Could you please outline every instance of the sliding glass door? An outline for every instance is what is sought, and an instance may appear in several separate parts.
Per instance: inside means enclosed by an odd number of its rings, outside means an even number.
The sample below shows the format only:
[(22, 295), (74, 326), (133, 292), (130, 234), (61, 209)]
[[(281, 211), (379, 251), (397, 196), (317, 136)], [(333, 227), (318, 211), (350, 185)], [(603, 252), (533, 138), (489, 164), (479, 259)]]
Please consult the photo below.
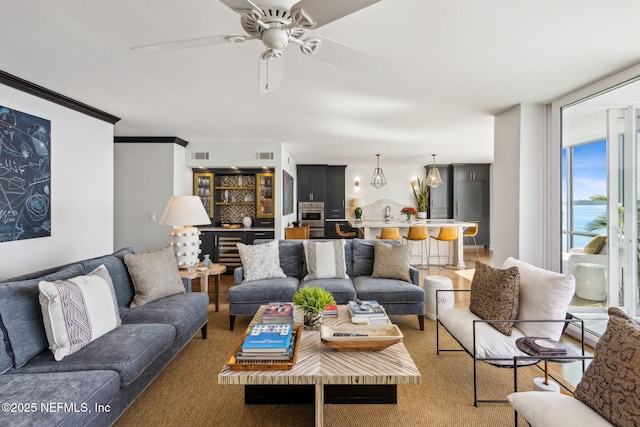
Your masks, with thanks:
[[(588, 321), (588, 326), (595, 334), (602, 333), (606, 324), (606, 311), (609, 306), (615, 306), (634, 316), (640, 313), (638, 285), (638, 208), (639, 204), (638, 187), (638, 132), (639, 114), (635, 107), (622, 108), (612, 108), (597, 97), (562, 108), (562, 235), (563, 271), (574, 275), (576, 279), (576, 291), (569, 310)], [(607, 99), (611, 99), (612, 93), (607, 93)]]

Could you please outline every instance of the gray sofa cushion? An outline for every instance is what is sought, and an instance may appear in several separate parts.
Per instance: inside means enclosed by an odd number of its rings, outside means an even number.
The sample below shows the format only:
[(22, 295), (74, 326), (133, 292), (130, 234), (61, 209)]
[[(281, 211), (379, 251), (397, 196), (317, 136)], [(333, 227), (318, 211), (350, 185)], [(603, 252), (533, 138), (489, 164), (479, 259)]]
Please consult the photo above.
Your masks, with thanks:
[(299, 279), (292, 277), (276, 278), (259, 280), (240, 284), (233, 286), (229, 289), (228, 297), (231, 304), (236, 303), (263, 303), (283, 301), (291, 301), (299, 285)]
[(345, 304), (352, 300), (356, 300), (356, 292), (353, 283), (351, 279), (342, 279), (332, 278), (330, 279), (314, 279), (306, 281), (302, 281), (300, 284), (300, 288), (310, 286), (317, 286), (331, 292), (337, 304)]
[(209, 301), (209, 296), (201, 293), (189, 293), (186, 294), (170, 296), (135, 308), (121, 308), (120, 313), (123, 324), (134, 324), (155, 323), (168, 324), (174, 326), (178, 337), (180, 337), (184, 334), (194, 332), (191, 326), (194, 321), (199, 320), (203, 313), (207, 313), (207, 309)]
[(1, 374), (9, 370), (13, 365), (13, 361), (12, 357), (9, 353), (7, 348), (7, 344), (5, 344), (5, 339), (8, 344), (8, 339), (5, 334), (2, 328), (0, 326), (0, 374)]
[(22, 281), (7, 282), (0, 284), (0, 317), (1, 327), (5, 335), (5, 343), (7, 351), (12, 357), (14, 367), (18, 368), (49, 347), (45, 332), (39, 298), (38, 284), (41, 279), (50, 281), (66, 279), (85, 274), (84, 267), (78, 263), (40, 278), (35, 278)]
[[(36, 404), (37, 411), (2, 412), (2, 425), (16, 427), (49, 426), (78, 426), (87, 425), (97, 416), (96, 405), (107, 405), (117, 395), (120, 385), (119, 375), (113, 371), (85, 371), (81, 372), (28, 374), (6, 374), (0, 376), (0, 401), (21, 404)], [(58, 403), (73, 405), (66, 409), (54, 406)], [(49, 411), (41, 410), (41, 405), (53, 405)]]
[(109, 255), (103, 256), (87, 260), (81, 261), (84, 266), (87, 273), (91, 272), (100, 265), (104, 264), (108, 271), (112, 279), (117, 299), (118, 307), (121, 308), (129, 305), (133, 298), (134, 292), (133, 283), (123, 259), (125, 254), (134, 254), (133, 248), (124, 248)]
[(395, 279), (390, 279), (374, 278), (363, 276), (358, 276), (353, 281), (359, 299), (364, 300), (376, 300), (384, 306), (389, 304), (398, 303), (424, 304), (425, 293), (423, 288), (414, 284)]
[(69, 372), (78, 371), (105, 370), (113, 370), (119, 373), (121, 385), (126, 386), (132, 382), (162, 353), (172, 344), (176, 337), (176, 330), (172, 325), (156, 324), (124, 324), (99, 338), (77, 352), (70, 355), (59, 361), (55, 361), (50, 351), (43, 352), (23, 366), (18, 372), (25, 373)]

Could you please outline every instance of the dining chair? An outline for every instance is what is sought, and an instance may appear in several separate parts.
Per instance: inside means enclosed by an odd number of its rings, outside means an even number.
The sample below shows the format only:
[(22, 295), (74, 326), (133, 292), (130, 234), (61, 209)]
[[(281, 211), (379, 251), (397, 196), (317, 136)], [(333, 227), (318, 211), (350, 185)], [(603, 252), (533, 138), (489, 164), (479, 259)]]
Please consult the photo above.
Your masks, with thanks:
[[(440, 257), (439, 246), (441, 241), (449, 242), (457, 240), (458, 236), (458, 227), (441, 227), (439, 232), (437, 236), (431, 235), (430, 237), (437, 241), (437, 258), (439, 263)], [(450, 264), (450, 258), (449, 260), (450, 250), (447, 255), (447, 264)], [(442, 265), (439, 265), (440, 269), (443, 269)]]
[[(427, 244), (428, 236), (427, 228), (423, 224), (418, 226), (410, 226), (407, 236), (402, 236), (407, 242), (412, 241), (416, 241), (420, 242), (421, 263), (420, 266), (424, 265), (424, 248)], [(427, 269), (429, 269), (429, 252), (427, 246)]]
[(379, 236), (377, 236), (377, 239), (388, 240), (401, 240), (399, 228), (397, 227), (385, 227), (381, 229), (381, 232)]
[(472, 226), (470, 226), (464, 229), (463, 234), (463, 238), (467, 240), (467, 243), (471, 237), (472, 237), (477, 256), (477, 260), (480, 260), (479, 253), (476, 241), (476, 236), (478, 232), (479, 226), (480, 225), (476, 222), (472, 222), (475, 224)]
[(342, 238), (355, 238), (357, 234), (354, 232), (344, 232), (341, 228), (339, 223), (335, 223), (335, 230), (337, 235)]

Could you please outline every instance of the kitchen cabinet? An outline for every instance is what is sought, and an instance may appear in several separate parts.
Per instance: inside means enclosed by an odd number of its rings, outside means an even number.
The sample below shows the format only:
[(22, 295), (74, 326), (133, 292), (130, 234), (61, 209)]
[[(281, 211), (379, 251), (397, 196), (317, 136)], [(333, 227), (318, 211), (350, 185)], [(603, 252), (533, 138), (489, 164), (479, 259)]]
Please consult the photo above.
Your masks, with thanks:
[(214, 218), (214, 174), (209, 172), (194, 172), (193, 177), (193, 194), (198, 196), (202, 202), (210, 218)]
[(256, 205), (256, 218), (274, 218), (274, 208), (273, 204), (274, 198), (274, 173), (258, 173), (256, 176), (256, 186), (257, 184), (256, 192), (257, 196)]
[[(431, 188), (429, 192), (429, 217), (432, 219), (449, 219), (453, 218), (452, 185), (452, 176), (449, 165), (436, 165), (439, 171), (443, 183), (436, 188)], [(425, 167), (427, 175), (432, 166), (429, 165)]]
[(332, 165), (327, 167), (326, 172), (326, 183), (325, 216), (325, 220), (334, 219), (345, 219), (345, 174), (346, 166), (334, 166)]
[(452, 196), (453, 218), (457, 220), (470, 221), (474, 221), (479, 223), (479, 229), (476, 241), (478, 245), (489, 246), (489, 226), (490, 211), (489, 184), (490, 164), (453, 164), (450, 171), (453, 175), (453, 187)]
[(298, 202), (308, 202), (312, 201), (319, 202), (323, 202), (326, 200), (327, 188), (326, 171), (327, 173), (327, 165), (297, 165), (297, 178), (298, 182), (297, 187), (297, 198)]

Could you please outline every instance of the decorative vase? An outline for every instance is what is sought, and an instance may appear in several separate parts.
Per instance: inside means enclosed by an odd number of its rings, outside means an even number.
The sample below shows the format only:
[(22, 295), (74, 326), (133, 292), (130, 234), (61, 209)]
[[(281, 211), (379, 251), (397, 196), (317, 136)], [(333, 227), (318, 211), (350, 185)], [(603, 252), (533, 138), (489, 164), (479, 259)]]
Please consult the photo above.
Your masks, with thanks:
[(303, 319), (304, 328), (308, 330), (317, 330), (320, 328), (322, 320), (322, 312), (305, 312), (304, 315), (304, 321)]
[(362, 208), (360, 207), (356, 207), (354, 211), (356, 220), (357, 219), (361, 219), (362, 215)]
[(252, 220), (250, 217), (246, 216), (242, 218), (242, 223), (245, 228), (250, 228), (252, 224)]
[(427, 217), (427, 212), (425, 211), (419, 211), (417, 217), (419, 219), (426, 219)]
[(407, 219), (406, 221), (407, 223), (411, 223), (411, 216), (413, 215), (409, 214), (406, 214)]
[(202, 262), (204, 267), (208, 269), (209, 268), (210, 268), (212, 264), (212, 260), (210, 258), (210, 254), (205, 254), (204, 257), (203, 262)]

